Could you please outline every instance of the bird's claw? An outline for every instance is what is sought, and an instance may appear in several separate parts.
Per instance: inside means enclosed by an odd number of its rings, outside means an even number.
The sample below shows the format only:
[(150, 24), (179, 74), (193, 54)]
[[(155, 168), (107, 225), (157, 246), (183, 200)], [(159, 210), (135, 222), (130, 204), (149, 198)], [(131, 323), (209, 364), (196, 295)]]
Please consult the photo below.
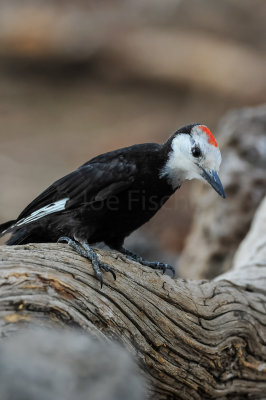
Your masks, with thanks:
[(116, 275), (112, 267), (111, 267), (106, 264), (101, 262), (101, 266), (106, 272), (110, 272), (112, 275), (114, 279), (115, 281), (116, 279)]
[(92, 264), (92, 266), (98, 280), (99, 280), (101, 288), (102, 288), (103, 284), (103, 279), (101, 269), (105, 270), (106, 272), (110, 272), (115, 280), (116, 280), (116, 275), (112, 268), (103, 262), (100, 261), (95, 251), (90, 247), (88, 243), (84, 242), (80, 243), (66, 236), (63, 236), (58, 239), (58, 243), (66, 242), (71, 247), (80, 255), (90, 260)]
[(175, 276), (175, 271), (174, 267), (168, 264), (163, 263), (159, 262), (148, 262), (147, 266), (148, 266), (154, 269), (162, 270), (162, 274), (165, 274), (167, 270), (171, 271), (173, 279)]
[(174, 279), (175, 275), (175, 268), (172, 266), (171, 265), (160, 262), (154, 262), (143, 260), (142, 257), (139, 256), (124, 248), (122, 248), (121, 251), (128, 259), (135, 261), (141, 264), (141, 265), (149, 267), (153, 269), (162, 270), (162, 272), (164, 275), (166, 271), (169, 270), (172, 272), (172, 276)]
[(172, 272), (172, 278), (174, 278), (176, 274), (175, 268), (172, 266), (168, 264), (165, 265), (167, 265), (166, 270), (168, 269), (169, 270)]
[(61, 236), (57, 241), (57, 243), (65, 243), (63, 242), (69, 243), (73, 240), (66, 236)]

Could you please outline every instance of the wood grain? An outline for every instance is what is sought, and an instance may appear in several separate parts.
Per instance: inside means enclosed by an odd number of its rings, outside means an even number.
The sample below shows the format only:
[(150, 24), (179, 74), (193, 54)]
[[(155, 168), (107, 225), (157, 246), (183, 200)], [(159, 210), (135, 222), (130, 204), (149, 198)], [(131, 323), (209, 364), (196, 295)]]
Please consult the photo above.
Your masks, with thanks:
[(266, 389), (266, 350), (265, 346), (266, 334), (266, 292), (249, 287), (245, 284), (230, 282), (228, 278), (215, 281), (192, 281), (174, 280), (129, 261), (118, 253), (100, 251), (99, 255), (114, 268), (117, 275), (117, 282), (108, 274), (104, 274), (105, 285), (101, 291), (89, 263), (73, 252), (67, 245), (57, 244), (30, 244), (25, 246), (1, 247), (0, 254), (0, 335), (5, 336), (29, 324), (45, 326), (58, 326), (79, 327), (93, 335), (114, 339), (124, 344), (132, 353), (137, 355), (142, 367), (150, 377), (154, 386), (154, 398), (164, 399), (242, 398), (248, 394), (253, 398), (259, 398)]

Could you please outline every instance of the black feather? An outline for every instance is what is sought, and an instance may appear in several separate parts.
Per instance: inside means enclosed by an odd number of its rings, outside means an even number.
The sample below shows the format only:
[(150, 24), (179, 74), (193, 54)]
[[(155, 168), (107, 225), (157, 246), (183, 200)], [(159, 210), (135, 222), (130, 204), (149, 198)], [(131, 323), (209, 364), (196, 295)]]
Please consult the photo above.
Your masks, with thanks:
[[(66, 236), (90, 243), (102, 241), (114, 248), (120, 248), (126, 236), (149, 220), (175, 191), (166, 178), (161, 176), (161, 172), (167, 161), (171, 147), (171, 142), (167, 141), (164, 145), (149, 143), (131, 146), (100, 155), (90, 160), (74, 171), (53, 183), (23, 210), (16, 221), (11, 221), (2, 225), (3, 230), (7, 227), (14, 231), (7, 244), (19, 244), (33, 242), (55, 242), (62, 236)], [(41, 208), (51, 206), (55, 203), (66, 198), (66, 203), (62, 202), (62, 207), (45, 215), (37, 213)], [(193, 125), (177, 130), (188, 133)], [(27, 221), (23, 220), (31, 216)]]
[(5, 233), (3, 235), (3, 232), (8, 230), (8, 228), (9, 228), (17, 221), (13, 220), (9, 220), (11, 221), (8, 221), (0, 225), (0, 237), (4, 235)]

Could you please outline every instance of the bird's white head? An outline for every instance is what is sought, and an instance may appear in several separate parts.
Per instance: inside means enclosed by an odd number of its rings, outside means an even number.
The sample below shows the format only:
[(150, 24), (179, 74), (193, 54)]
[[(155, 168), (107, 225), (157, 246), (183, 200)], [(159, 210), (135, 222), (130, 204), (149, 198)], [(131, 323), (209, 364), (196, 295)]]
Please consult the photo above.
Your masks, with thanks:
[(221, 196), (225, 198), (225, 194), (220, 180), (218, 176), (218, 173), (221, 162), (221, 154), (216, 141), (210, 130), (205, 125), (193, 124), (182, 128), (173, 134), (166, 144), (168, 148), (170, 147), (169, 155), (166, 163), (161, 171), (161, 177), (166, 177), (167, 179), (174, 189), (181, 185), (184, 180), (199, 179), (208, 182)]

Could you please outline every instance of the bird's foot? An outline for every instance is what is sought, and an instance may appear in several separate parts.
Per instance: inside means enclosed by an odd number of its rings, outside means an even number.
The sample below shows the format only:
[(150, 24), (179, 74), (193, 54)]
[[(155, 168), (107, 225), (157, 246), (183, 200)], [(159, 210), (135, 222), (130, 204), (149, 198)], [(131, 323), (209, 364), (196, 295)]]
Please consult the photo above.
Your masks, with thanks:
[(171, 265), (160, 262), (153, 262), (144, 260), (143, 258), (124, 248), (123, 247), (120, 251), (129, 259), (133, 260), (141, 264), (141, 265), (149, 267), (156, 270), (162, 270), (163, 274), (168, 270), (171, 271), (174, 279), (175, 275), (175, 268), (172, 266)]
[(97, 278), (100, 281), (101, 289), (103, 285), (102, 269), (107, 272), (110, 272), (113, 276), (114, 280), (116, 280), (116, 275), (112, 268), (103, 262), (99, 260), (99, 258), (97, 254), (90, 246), (87, 242), (82, 242), (80, 243), (66, 236), (63, 236), (58, 239), (58, 242), (65, 242), (71, 247), (80, 255), (86, 258), (91, 261), (94, 270)]

